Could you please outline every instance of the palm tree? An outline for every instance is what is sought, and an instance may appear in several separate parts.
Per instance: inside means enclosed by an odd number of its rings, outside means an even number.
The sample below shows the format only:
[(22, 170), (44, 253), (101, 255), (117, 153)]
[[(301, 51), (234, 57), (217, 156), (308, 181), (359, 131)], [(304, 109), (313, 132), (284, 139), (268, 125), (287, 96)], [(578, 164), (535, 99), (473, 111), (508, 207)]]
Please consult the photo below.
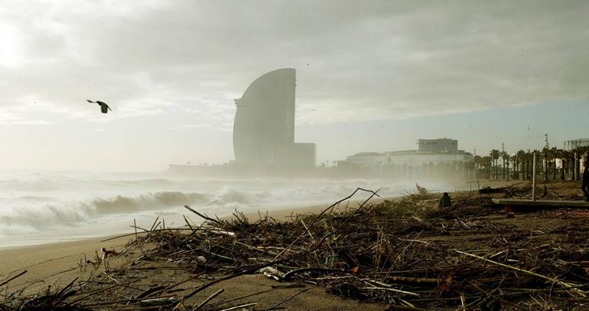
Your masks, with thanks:
[[(522, 167), (525, 160), (526, 154), (526, 152), (522, 150), (518, 150), (515, 156), (514, 171), (514, 179), (520, 179), (520, 176), (522, 172), (523, 167)], [(524, 180), (526, 175), (524, 174), (523, 173)]]
[(506, 180), (507, 176), (508, 178), (509, 162), (509, 156), (507, 152), (503, 151), (501, 151), (500, 154), (500, 156), (502, 160), (502, 176), (503, 180)]
[(480, 178), (481, 170), (483, 166), (482, 157), (478, 155), (475, 155), (473, 158), (474, 168), (475, 174), (475, 178)]
[(490, 153), (490, 156), (492, 160), (493, 175), (493, 179), (498, 179), (497, 176), (497, 160), (499, 159), (500, 155), (500, 151), (495, 149), (492, 149)]
[(465, 162), (462, 163), (462, 167), (461, 167), (463, 172), (463, 176), (468, 179), (473, 179), (471, 178), (476, 177), (476, 165), (473, 157), (473, 160)]
[(482, 157), (482, 161), (481, 162), (483, 169), (485, 173), (485, 178), (487, 179), (491, 179), (491, 178), (492, 158), (489, 156), (484, 156), (486, 157)]

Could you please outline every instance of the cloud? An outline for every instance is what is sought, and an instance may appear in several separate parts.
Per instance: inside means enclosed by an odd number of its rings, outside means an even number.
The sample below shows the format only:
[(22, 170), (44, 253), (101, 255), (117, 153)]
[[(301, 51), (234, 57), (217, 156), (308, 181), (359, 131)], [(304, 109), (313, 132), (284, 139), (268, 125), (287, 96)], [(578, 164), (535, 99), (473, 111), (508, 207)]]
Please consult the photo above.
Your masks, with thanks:
[(0, 33), (5, 43), (0, 59), (4, 79), (0, 82), (1, 106), (21, 105), (23, 97), (30, 96), (53, 105), (37, 107), (37, 111), (50, 111), (70, 118), (95, 119), (94, 112), (86, 112), (79, 106), (87, 97), (111, 102), (117, 111), (112, 118), (151, 117), (198, 106), (198, 126), (230, 125), (234, 113), (232, 98), (240, 97), (250, 83), (265, 72), (284, 67), (296, 67), (298, 91), (299, 120), (309, 124), (397, 118), (485, 109), (550, 101), (587, 99), (589, 34), (586, 30), (589, 26), (585, 17), (589, 4), (579, 1), (560, 3), (551, 1), (435, 2), (409, 2), (373, 1), (368, 4), (351, 1), (261, 1), (256, 3), (221, 1), (82, 2), (76, 5), (55, 1), (10, 2), (11, 7), (0, 12), (7, 25)]

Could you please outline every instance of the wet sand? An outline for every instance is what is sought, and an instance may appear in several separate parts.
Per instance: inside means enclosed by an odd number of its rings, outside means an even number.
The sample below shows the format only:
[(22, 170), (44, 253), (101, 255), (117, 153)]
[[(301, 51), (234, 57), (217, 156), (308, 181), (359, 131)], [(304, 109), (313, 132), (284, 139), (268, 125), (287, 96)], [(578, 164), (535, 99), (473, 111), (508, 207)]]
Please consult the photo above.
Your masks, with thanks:
[[(122, 250), (128, 242), (135, 237), (131, 231), (128, 236), (108, 237), (56, 243), (0, 249), (0, 283), (16, 277), (5, 285), (9, 292), (20, 289), (26, 288), (26, 293), (34, 294), (49, 288), (63, 287), (73, 280), (83, 277), (83, 263), (99, 254), (101, 248)], [(384, 306), (376, 304), (361, 304), (326, 293), (322, 288), (312, 287), (302, 295), (297, 295), (297, 299), (290, 300), (285, 306), (289, 310), (331, 310), (335, 309), (344, 310), (382, 310)], [(260, 274), (243, 276), (223, 282), (222, 286), (226, 291), (236, 295), (246, 294), (276, 285), (275, 281), (268, 279)], [(286, 221), (296, 214), (319, 213), (329, 207), (329, 205), (319, 205), (300, 208), (266, 211), (261, 211), (244, 215), (253, 222), (261, 216), (268, 216), (281, 221)], [(296, 294), (301, 289), (285, 289), (266, 297), (258, 297), (258, 299), (270, 299), (278, 302)], [(363, 202), (357, 201), (345, 201), (338, 208), (357, 207)], [(381, 202), (385, 198), (377, 198), (369, 201), (369, 205)]]

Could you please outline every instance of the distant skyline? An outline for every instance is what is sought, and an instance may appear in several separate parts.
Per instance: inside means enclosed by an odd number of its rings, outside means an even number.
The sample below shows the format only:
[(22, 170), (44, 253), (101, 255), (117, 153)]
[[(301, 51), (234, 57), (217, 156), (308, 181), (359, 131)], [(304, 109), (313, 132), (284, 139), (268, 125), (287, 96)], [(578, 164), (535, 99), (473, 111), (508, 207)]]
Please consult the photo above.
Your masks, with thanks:
[[(457, 138), (459, 149), (483, 155), (504, 145), (509, 154), (521, 149), (542, 149), (546, 133), (551, 146), (562, 148), (564, 141), (589, 136), (589, 1), (495, 1), (491, 2), (439, 1), (293, 1), (269, 0), (248, 2), (223, 0), (185, 1), (79, 1), (39, 0), (27, 1), (7, 0), (0, 9), (0, 143), (0, 169), (119, 171), (164, 171), (169, 164), (220, 164), (233, 160), (232, 128), (236, 109), (234, 102), (258, 76), (281, 67), (297, 69), (295, 141), (317, 143), (317, 164), (339, 160), (358, 152), (377, 152), (416, 149), (417, 139)], [(86, 99), (105, 101), (113, 110), (104, 114)]]

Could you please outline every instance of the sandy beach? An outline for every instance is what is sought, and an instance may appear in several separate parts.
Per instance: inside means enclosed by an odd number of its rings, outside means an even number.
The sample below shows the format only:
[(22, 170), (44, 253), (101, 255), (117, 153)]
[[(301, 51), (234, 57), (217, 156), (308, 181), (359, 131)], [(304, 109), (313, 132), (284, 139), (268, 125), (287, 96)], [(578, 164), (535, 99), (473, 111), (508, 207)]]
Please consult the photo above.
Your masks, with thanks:
[[(100, 238), (84, 239), (73, 241), (16, 247), (11, 247), (0, 249), (0, 280), (10, 277), (27, 269), (26, 274), (18, 278), (22, 283), (30, 283), (31, 281), (42, 280), (47, 284), (51, 284), (53, 276), (63, 277), (62, 273), (78, 268), (79, 261), (85, 258), (90, 259), (103, 248), (112, 249), (119, 249), (124, 248), (127, 242), (133, 238), (133, 231), (129, 230), (129, 235), (119, 236), (106, 235)], [(328, 205), (317, 205), (291, 209), (285, 209), (269, 211), (259, 211), (259, 213), (251, 213), (245, 214), (249, 219), (254, 220), (266, 215), (273, 218), (286, 221), (292, 216), (297, 214), (320, 213)], [(373, 204), (385, 199), (379, 198), (369, 201)], [(360, 202), (355, 201), (349, 204), (359, 204)], [(186, 214), (191, 213), (186, 210)]]
[[(365, 208), (358, 209), (364, 201), (344, 200), (322, 217), (316, 216), (333, 205), (321, 205), (244, 214), (218, 222), (213, 215), (207, 215), (209, 227), (185, 230), (188, 234), (167, 228), (151, 230), (144, 235), (146, 239), (137, 239), (133, 231), (125, 235), (0, 250), (0, 286), (5, 293), (19, 293), (23, 297), (73, 288), (87, 294), (76, 294), (68, 300), (88, 310), (143, 310), (145, 297), (153, 297), (157, 301), (172, 299), (175, 306), (182, 306), (185, 298), (190, 309), (200, 304), (206, 304), (205, 310), (224, 310), (228, 307), (244, 306), (240, 310), (412, 310), (457, 310), (488, 303), (527, 309), (539, 307), (537, 297), (547, 300), (542, 306), (578, 306), (586, 304), (586, 297), (571, 301), (569, 296), (584, 285), (576, 279), (587, 280), (586, 250), (579, 250), (579, 241), (586, 241), (586, 211), (561, 208), (533, 212), (490, 207), (491, 198), (517, 197), (526, 198), (532, 193), (530, 182), (513, 181), (480, 184), (485, 192), (470, 190), (449, 193), (453, 197), (452, 209), (437, 207), (441, 192), (415, 192), (399, 197), (379, 197), (368, 200)], [(577, 182), (552, 182), (537, 186), (537, 196), (550, 200), (579, 201), (580, 197)], [(357, 263), (330, 266), (326, 259), (338, 251), (348, 254)], [(119, 252), (104, 264), (93, 264), (101, 248)], [(508, 261), (496, 262), (505, 256), (489, 260), (477, 254), (504, 254), (509, 247), (515, 248)], [(498, 286), (518, 300), (511, 301), (498, 294), (486, 301), (489, 290)], [(272, 278), (263, 275), (259, 269), (275, 264), (282, 270)], [(552, 286), (544, 280), (555, 282), (560, 287), (552, 296), (546, 296), (546, 288)], [(558, 246), (563, 256), (554, 261), (551, 250)], [(556, 278), (549, 272), (561, 269), (563, 265), (568, 267)], [(383, 259), (387, 264), (397, 261), (394, 268), (382, 269)], [(208, 257), (199, 263), (197, 252)], [(113, 299), (102, 291), (112, 291)], [(293, 246), (299, 239), (307, 241)], [(328, 241), (334, 231), (339, 233)]]
[[(26, 294), (35, 294), (50, 288), (60, 288), (77, 279), (83, 279), (93, 273), (103, 273), (103, 267), (93, 271), (84, 262), (99, 256), (101, 248), (119, 251), (124, 250), (128, 242), (134, 238), (134, 234), (130, 231), (129, 235), (112, 237), (106, 236), (101, 238), (28, 246), (0, 249), (0, 283), (10, 280), (6, 286), (9, 292), (24, 289)], [(317, 287), (310, 287), (305, 290), (303, 294), (298, 294), (301, 289), (293, 288), (286, 288), (266, 294), (259, 294), (256, 299), (270, 303), (290, 300), (282, 305), (289, 310), (383, 310), (384, 305), (378, 304), (363, 304), (326, 293), (324, 289)], [(206, 295), (216, 290), (223, 288), (229, 297), (252, 294), (270, 289), (278, 283), (259, 274), (241, 276), (224, 282), (202, 293)], [(285, 221), (298, 214), (319, 213), (330, 205), (318, 205), (292, 209), (285, 209), (245, 214), (247, 218), (254, 221), (260, 217), (268, 216), (280, 221)], [(341, 206), (358, 206), (362, 201), (344, 201)], [(377, 203), (386, 200), (378, 197), (370, 200), (369, 203)], [(129, 256), (141, 255), (136, 253)], [(289, 298), (296, 295), (296, 299)]]
[[(133, 241), (135, 237), (131, 227), (128, 234), (115, 236), (107, 235), (102, 237), (63, 242), (26, 246), (9, 247), (0, 249), (0, 283), (5, 282), (6, 289), (10, 292), (24, 290), (24, 294), (36, 294), (51, 288), (62, 288), (74, 280), (83, 280), (97, 273), (104, 273), (104, 267), (93, 268), (86, 261), (95, 259), (100, 256), (102, 248), (119, 252), (125, 251), (129, 243)], [(386, 306), (382, 304), (363, 304), (326, 293), (324, 288), (316, 287), (306, 288), (304, 294), (299, 294), (300, 289), (294, 288), (286, 288), (266, 294), (259, 294), (258, 300), (267, 302), (289, 300), (282, 305), (291, 310), (331, 310), (335, 309), (346, 310), (383, 310)], [(214, 290), (225, 289), (225, 298), (251, 294), (272, 288), (278, 284), (259, 273), (237, 277), (214, 286), (203, 293), (203, 299)], [(255, 213), (243, 214), (251, 221), (255, 221), (261, 218), (270, 217), (278, 221), (288, 221), (297, 215), (312, 214), (318, 214), (330, 206), (330, 204), (323, 204), (296, 208), (273, 210), (261, 210)], [(361, 200), (345, 200), (338, 204), (338, 208), (357, 207), (365, 202)], [(121, 260), (120, 264), (129, 264), (142, 254), (136, 252), (126, 254), (125, 259)], [(378, 204), (386, 200), (391, 200), (396, 198), (374, 196), (366, 204)], [(472, 188), (472, 184), (465, 184), (458, 188), (467, 189)], [(485, 185), (500, 186), (501, 182), (485, 183)], [(192, 216), (189, 210), (181, 209), (181, 213)], [(181, 279), (179, 275), (166, 276)], [(298, 298), (288, 298), (294, 295)]]

